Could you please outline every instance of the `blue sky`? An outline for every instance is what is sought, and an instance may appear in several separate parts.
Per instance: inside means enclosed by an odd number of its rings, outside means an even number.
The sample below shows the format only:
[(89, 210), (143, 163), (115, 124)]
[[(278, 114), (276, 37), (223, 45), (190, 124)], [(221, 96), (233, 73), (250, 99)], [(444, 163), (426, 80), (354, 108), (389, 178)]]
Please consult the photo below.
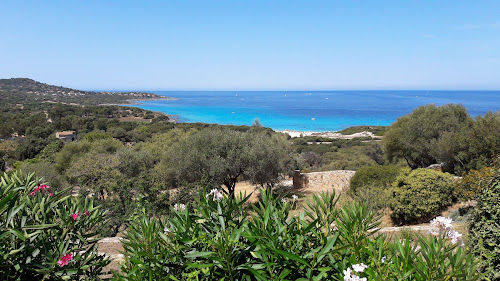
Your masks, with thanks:
[(266, 1), (180, 1), (0, 1), (0, 78), (28, 77), (47, 83), (82, 89), (211, 90), (394, 89), (500, 89), (500, 1)]

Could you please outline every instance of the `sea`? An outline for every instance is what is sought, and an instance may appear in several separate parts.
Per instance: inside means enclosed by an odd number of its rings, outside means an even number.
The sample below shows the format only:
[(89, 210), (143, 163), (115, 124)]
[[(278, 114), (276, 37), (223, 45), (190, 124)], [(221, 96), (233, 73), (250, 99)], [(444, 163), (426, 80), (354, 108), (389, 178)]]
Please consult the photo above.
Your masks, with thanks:
[(471, 116), (484, 115), (487, 111), (500, 111), (500, 91), (436, 91), (397, 90), (387, 91), (379, 90), (375, 91), (148, 91), (163, 96), (177, 98), (177, 100), (153, 100), (139, 101), (132, 106), (173, 115), (180, 122), (197, 122), (238, 125), (251, 125), (257, 118), (263, 126), (278, 130), (312, 131), (316, 132), (337, 131), (353, 126), (366, 125), (379, 125), (386, 126), (395, 122), (397, 118), (410, 113), (416, 108), (423, 105), (434, 104), (438, 106), (450, 103), (464, 105)]

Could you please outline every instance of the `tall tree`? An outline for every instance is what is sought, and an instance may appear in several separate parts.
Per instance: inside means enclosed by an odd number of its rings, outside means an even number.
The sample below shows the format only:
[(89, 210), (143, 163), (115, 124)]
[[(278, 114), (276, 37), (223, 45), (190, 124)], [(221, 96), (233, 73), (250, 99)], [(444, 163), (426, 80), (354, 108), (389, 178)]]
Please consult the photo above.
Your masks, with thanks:
[(403, 158), (412, 169), (424, 167), (436, 163), (444, 163), (444, 170), (453, 172), (456, 166), (462, 165), (458, 155), (460, 147), (452, 145), (458, 137), (473, 120), (462, 105), (447, 104), (439, 107), (432, 105), (422, 106), (416, 109), (410, 114), (398, 118), (396, 122), (391, 125), (384, 136), (383, 144), (388, 160), (392, 161), (399, 158)]

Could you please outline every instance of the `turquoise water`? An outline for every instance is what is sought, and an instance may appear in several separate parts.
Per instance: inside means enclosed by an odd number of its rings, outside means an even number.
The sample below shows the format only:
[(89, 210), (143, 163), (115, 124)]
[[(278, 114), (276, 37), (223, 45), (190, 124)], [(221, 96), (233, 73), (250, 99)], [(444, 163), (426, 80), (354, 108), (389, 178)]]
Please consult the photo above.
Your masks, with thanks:
[(149, 110), (158, 111), (178, 116), (179, 122), (198, 122), (241, 125), (250, 125), (257, 117), (264, 126), (279, 130), (287, 129), (305, 131), (337, 131), (351, 126), (364, 125), (390, 125), (399, 117), (407, 114), (419, 106), (429, 104), (443, 105), (449, 103), (463, 104), (472, 116), (482, 115), (488, 111), (495, 111), (500, 110), (500, 91), (295, 91), (291, 92), (279, 91), (150, 91), (160, 95), (178, 98), (180, 100), (158, 100), (144, 101), (134, 106)]

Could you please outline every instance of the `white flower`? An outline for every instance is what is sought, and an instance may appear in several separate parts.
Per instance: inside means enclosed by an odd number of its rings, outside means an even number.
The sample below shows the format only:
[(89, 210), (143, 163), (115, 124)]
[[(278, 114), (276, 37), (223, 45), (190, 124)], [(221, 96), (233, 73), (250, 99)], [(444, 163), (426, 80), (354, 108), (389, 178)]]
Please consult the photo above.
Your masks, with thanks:
[(459, 242), (461, 242), (461, 246), (464, 246), (464, 243), (462, 241), (462, 234), (456, 231), (451, 229), (451, 227), (452, 219), (443, 217), (442, 218), (441, 216), (434, 219), (429, 223), (433, 227), (438, 228), (438, 230), (434, 229), (429, 230), (428, 233), (435, 236), (439, 235), (441, 233), (445, 234), (448, 238), (450, 238), (451, 243), (455, 244)]
[(367, 268), (369, 267), (363, 263), (359, 263), (361, 264), (356, 264), (352, 265), (352, 269), (357, 272), (362, 272)]
[(164, 227), (164, 233), (168, 235), (168, 233), (172, 232), (166, 227)]
[(294, 194), (293, 196), (292, 194), (292, 199), (293, 201), (297, 201), (298, 200), (298, 196)]
[(287, 201), (287, 199), (286, 198), (282, 198), (281, 201), (282, 203), (286, 203)]
[[(345, 280), (343, 281), (367, 281), (367, 278), (363, 277), (363, 278), (360, 277), (355, 275), (351, 275), (352, 273), (352, 272), (351, 268), (347, 268), (349, 269), (343, 271), (344, 275), (343, 279)], [(354, 269), (354, 266), (353, 267)]]
[(185, 204), (177, 204), (177, 202), (174, 206), (174, 210), (177, 211), (184, 211), (186, 208)]
[(344, 275), (344, 280), (350, 280), (352, 271), (351, 268), (346, 268), (348, 269), (343, 271)]
[(431, 227), (435, 227), (437, 228), (441, 231), (448, 230), (452, 229), (451, 228), (452, 219), (440, 216), (438, 217), (437, 217), (430, 222)]
[(455, 244), (459, 242), (462, 242), (462, 234), (454, 230), (450, 230), (447, 234), (451, 241), (451, 243)]
[(429, 229), (428, 232), (428, 234), (435, 236), (438, 236), (439, 235), (439, 231), (435, 229)]
[(211, 190), (209, 194), (207, 194), (207, 198), (211, 195), (213, 195), (213, 201), (220, 201), (223, 197), (222, 193), (221, 193), (216, 189), (215, 188)]

